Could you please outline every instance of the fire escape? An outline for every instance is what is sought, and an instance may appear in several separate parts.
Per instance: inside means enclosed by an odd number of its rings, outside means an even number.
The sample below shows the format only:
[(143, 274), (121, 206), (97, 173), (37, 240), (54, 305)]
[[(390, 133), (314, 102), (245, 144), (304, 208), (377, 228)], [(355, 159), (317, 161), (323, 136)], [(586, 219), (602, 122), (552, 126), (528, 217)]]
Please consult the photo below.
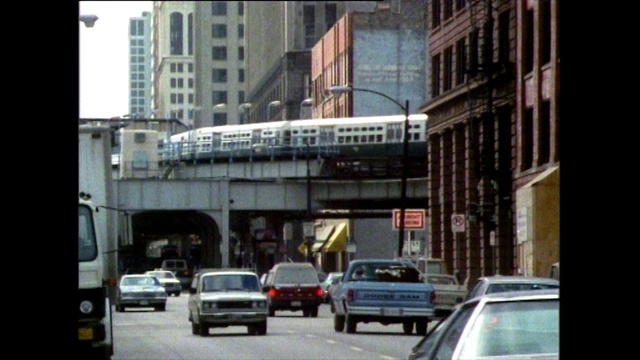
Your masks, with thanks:
[[(470, 144), (472, 151), (472, 173), (476, 182), (475, 200), (472, 193), (467, 210), (469, 221), (479, 226), (486, 248), (491, 248), (490, 253), (486, 253), (484, 267), (493, 269), (493, 273), (507, 274), (511, 271), (513, 260), (511, 201), (511, 155), (508, 149), (501, 148), (501, 143), (509, 139), (510, 125), (501, 130), (497, 116), (496, 102), (509, 95), (499, 95), (496, 90), (508, 86), (509, 80), (513, 84), (513, 63), (509, 62), (509, 43), (499, 43), (495, 46), (494, 38), (497, 34), (498, 42), (509, 40), (508, 25), (504, 35), (504, 25), (499, 24), (496, 30), (494, 15), (498, 14), (499, 6), (506, 4), (509, 0), (467, 0), (467, 8), (470, 14), (471, 30), (468, 47), (467, 86), (467, 103), (470, 132)], [(508, 22), (509, 12), (505, 12), (505, 17), (498, 20)]]

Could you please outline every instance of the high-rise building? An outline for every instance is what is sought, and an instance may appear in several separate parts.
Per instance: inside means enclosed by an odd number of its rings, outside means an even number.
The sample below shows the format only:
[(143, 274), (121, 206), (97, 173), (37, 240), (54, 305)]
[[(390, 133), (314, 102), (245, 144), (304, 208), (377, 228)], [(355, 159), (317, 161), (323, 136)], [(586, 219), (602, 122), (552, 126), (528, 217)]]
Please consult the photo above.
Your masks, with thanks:
[(253, 104), (249, 110), (249, 123), (283, 119), (287, 120), (311, 117), (311, 112), (307, 99), (311, 98), (311, 49), (345, 13), (349, 4), (359, 2), (339, 1), (269, 1), (261, 2), (246, 2), (245, 17), (246, 48), (247, 58), (245, 62), (247, 91), (246, 102)]
[(152, 87), (152, 73), (151, 50), (151, 12), (144, 11), (141, 17), (131, 17), (129, 20), (129, 93), (129, 117), (134, 118), (147, 118), (152, 117), (152, 95), (151, 91)]

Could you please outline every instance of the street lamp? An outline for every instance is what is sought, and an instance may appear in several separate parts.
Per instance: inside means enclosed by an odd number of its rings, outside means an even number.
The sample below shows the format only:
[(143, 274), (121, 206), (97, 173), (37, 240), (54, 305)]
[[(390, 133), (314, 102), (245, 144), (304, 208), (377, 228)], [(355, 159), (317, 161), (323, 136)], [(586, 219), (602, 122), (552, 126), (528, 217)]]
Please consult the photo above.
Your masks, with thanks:
[(345, 93), (356, 91), (360, 91), (367, 92), (379, 95), (391, 101), (400, 107), (404, 112), (405, 116), (404, 123), (402, 167), (401, 178), (401, 196), (400, 203), (399, 226), (398, 249), (398, 256), (402, 256), (402, 252), (404, 241), (405, 215), (406, 205), (407, 177), (408, 163), (409, 135), (409, 100), (407, 99), (404, 106), (401, 103), (385, 94), (377, 91), (361, 88), (355, 88), (348, 86), (333, 85), (328, 90), (334, 95), (339, 95)]
[(87, 14), (89, 15), (80, 15), (79, 17), (79, 21), (81, 21), (84, 23), (85, 27), (89, 28), (93, 27), (95, 23), (98, 19), (98, 16), (91, 14)]
[(267, 121), (270, 121), (271, 119), (271, 107), (279, 107), (281, 104), (281, 102), (277, 100), (270, 102), (267, 107)]
[(252, 105), (251, 103), (243, 103), (239, 105), (239, 111), (242, 117), (243, 118), (239, 119), (239, 124), (243, 124), (246, 118), (248, 110), (249, 109), (253, 106)]
[[(311, 98), (307, 98), (303, 100), (300, 105), (300, 118), (301, 120), (303, 118), (302, 113), (302, 109), (305, 107), (314, 105), (313, 104), (313, 99)], [(312, 118), (312, 116), (309, 117)]]
[[(305, 140), (306, 150), (306, 187), (307, 193), (306, 202), (307, 200), (306, 208), (305, 221), (307, 222), (307, 226), (311, 228), (311, 220), (312, 216), (311, 211), (311, 184), (310, 161), (310, 145), (308, 140)], [(307, 261), (313, 264), (313, 258), (312, 249), (313, 241), (309, 236), (306, 240), (307, 248)]]

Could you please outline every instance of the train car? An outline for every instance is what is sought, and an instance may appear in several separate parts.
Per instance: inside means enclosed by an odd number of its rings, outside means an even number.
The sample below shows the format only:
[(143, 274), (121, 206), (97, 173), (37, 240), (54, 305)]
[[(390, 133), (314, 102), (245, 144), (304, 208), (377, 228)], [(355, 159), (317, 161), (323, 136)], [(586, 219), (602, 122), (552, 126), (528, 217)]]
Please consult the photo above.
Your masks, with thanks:
[[(404, 115), (387, 116), (296, 120), (208, 127), (196, 129), (171, 136), (165, 147), (166, 153), (172, 160), (183, 160), (194, 159), (198, 161), (243, 161), (268, 158), (277, 159), (303, 157), (309, 154), (315, 156), (338, 156), (351, 158), (398, 157), (403, 155), (403, 136), (405, 120)], [(409, 116), (409, 156), (417, 158), (426, 157), (427, 116), (422, 113)]]

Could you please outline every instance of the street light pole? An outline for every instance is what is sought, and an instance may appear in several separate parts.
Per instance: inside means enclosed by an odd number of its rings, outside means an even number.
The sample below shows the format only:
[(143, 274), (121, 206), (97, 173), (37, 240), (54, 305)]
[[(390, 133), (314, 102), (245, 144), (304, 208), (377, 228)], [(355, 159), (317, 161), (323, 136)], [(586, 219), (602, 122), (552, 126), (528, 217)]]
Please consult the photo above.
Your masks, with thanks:
[[(311, 221), (311, 184), (310, 161), (310, 145), (308, 140), (305, 141), (306, 149), (306, 185), (307, 195), (306, 202), (307, 200), (306, 209), (306, 213), (305, 217), (307, 223)], [(310, 238), (306, 239), (307, 243), (307, 261), (313, 264), (312, 246), (312, 242)]]
[(409, 131), (409, 100), (406, 100), (404, 107), (401, 103), (385, 94), (377, 91), (363, 88), (355, 88), (348, 86), (333, 85), (329, 90), (332, 94), (337, 95), (348, 92), (359, 91), (367, 92), (379, 95), (391, 101), (400, 107), (404, 112), (405, 117), (404, 121), (403, 142), (402, 167), (401, 172), (401, 191), (399, 221), (398, 248), (398, 256), (402, 256), (402, 252), (404, 241), (406, 198), (408, 170)]
[(267, 107), (267, 121), (271, 121), (271, 108), (276, 106), (280, 106), (281, 104), (281, 102), (277, 100), (270, 102)]

